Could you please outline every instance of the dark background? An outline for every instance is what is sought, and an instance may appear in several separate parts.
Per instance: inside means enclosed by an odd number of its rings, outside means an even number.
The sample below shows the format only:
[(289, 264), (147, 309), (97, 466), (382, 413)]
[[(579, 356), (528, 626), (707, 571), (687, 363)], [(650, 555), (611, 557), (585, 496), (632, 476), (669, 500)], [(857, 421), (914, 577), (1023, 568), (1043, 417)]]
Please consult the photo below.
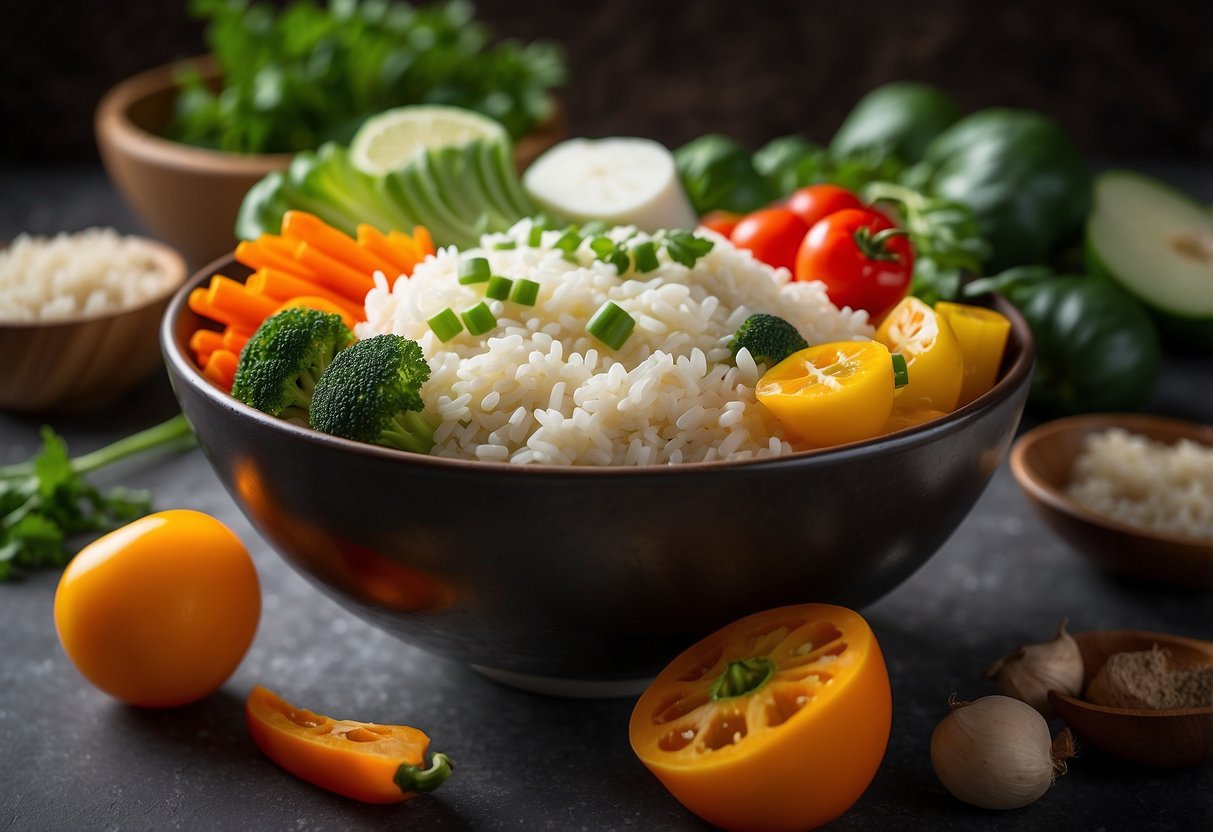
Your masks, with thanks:
[[(1213, 159), (1213, 7), (1207, 0), (1136, 2), (1029, 0), (1014, 3), (769, 0), (718, 2), (478, 0), (478, 13), (501, 37), (555, 39), (567, 47), (573, 84), (566, 94), (574, 135), (645, 134), (674, 146), (707, 131), (727, 132), (755, 146), (776, 135), (795, 132), (826, 141), (855, 100), (872, 86), (901, 77), (932, 82), (952, 91), (967, 108), (1007, 105), (1036, 108), (1059, 120), (1089, 156), (1107, 159)], [(0, 163), (94, 161), (91, 112), (106, 87), (144, 68), (205, 51), (201, 22), (189, 18), (184, 0), (5, 0), (0, 28)]]

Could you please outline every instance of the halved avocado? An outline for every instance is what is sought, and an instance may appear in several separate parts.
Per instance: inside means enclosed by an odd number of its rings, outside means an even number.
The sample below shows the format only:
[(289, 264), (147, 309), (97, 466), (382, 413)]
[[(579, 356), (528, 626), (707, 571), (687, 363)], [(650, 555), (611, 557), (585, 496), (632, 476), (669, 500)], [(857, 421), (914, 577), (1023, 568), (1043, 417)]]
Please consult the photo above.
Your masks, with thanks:
[(1127, 171), (1111, 171), (1098, 176), (1094, 188), (1094, 206), (1086, 224), (1085, 249), (1088, 271), (1110, 277), (1140, 299), (1157, 319), (1160, 332), (1167, 340), (1204, 352), (1213, 351), (1213, 210), (1164, 184), (1145, 175)]

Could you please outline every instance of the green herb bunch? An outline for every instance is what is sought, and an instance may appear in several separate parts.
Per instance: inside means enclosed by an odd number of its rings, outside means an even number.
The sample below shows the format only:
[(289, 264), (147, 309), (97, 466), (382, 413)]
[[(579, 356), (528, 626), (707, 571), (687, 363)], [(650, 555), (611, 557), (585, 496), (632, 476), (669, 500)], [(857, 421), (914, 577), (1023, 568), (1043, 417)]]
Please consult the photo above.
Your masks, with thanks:
[(309, 0), (294, 0), (278, 13), (269, 4), (237, 0), (192, 0), (192, 13), (209, 20), (206, 39), (222, 73), (222, 88), (216, 92), (195, 70), (187, 70), (180, 79), (182, 89), (167, 136), (177, 141), (236, 153), (291, 152), (315, 148), (327, 141), (347, 142), (367, 116), (405, 104), (443, 104), (473, 109), (501, 122), (515, 139), (551, 113), (550, 90), (565, 81), (564, 55), (555, 44), (505, 42), (489, 47), (490, 31), (474, 20), (471, 4), (458, 0), (422, 7), (386, 0), (334, 0), (323, 6)]

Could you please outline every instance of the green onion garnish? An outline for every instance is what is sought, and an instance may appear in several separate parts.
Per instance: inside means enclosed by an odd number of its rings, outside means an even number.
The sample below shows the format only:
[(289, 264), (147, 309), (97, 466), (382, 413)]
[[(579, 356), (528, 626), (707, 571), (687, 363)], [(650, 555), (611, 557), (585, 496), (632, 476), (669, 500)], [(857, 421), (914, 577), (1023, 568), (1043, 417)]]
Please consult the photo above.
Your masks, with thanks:
[(514, 282), (509, 299), (517, 304), (528, 306), (534, 306), (536, 302), (540, 286), (537, 282), (522, 278)]
[(657, 246), (655, 241), (650, 240), (638, 244), (631, 249), (631, 253), (635, 259), (635, 267), (638, 272), (645, 273), (655, 270), (659, 267), (659, 261), (657, 255)]
[(542, 242), (542, 236), (544, 229), (538, 225), (534, 225), (530, 230), (528, 237), (528, 245), (531, 247), (538, 247)]
[(555, 247), (569, 253), (575, 252), (582, 242), (582, 238), (573, 228), (569, 228), (555, 243)]
[(590, 335), (613, 349), (618, 350), (628, 339), (635, 326), (635, 321), (630, 314), (613, 302), (608, 300), (600, 307), (587, 324), (587, 330)]
[(495, 275), (489, 279), (485, 292), (485, 297), (490, 299), (501, 300), (505, 300), (509, 297), (513, 281), (509, 278), (503, 276)]
[(907, 363), (903, 355), (896, 353), (891, 354), (894, 376), (895, 388), (900, 388), (906, 386), (909, 381), (909, 377)]
[(512, 250), (517, 248), (517, 241), (510, 239), (512, 240), (505, 240), (496, 242), (493, 246), (494, 250)]
[(481, 335), (493, 329), (497, 322), (495, 317), (483, 301), (463, 312), (461, 316), (464, 324), (470, 333), (475, 336)]
[(465, 285), (486, 282), (490, 279), (491, 271), (487, 258), (475, 257), (461, 262), (458, 275), (459, 284)]
[(580, 229), (581, 233), (586, 236), (590, 236), (599, 235), (605, 233), (610, 227), (606, 222), (599, 220), (593, 220), (584, 224)]
[(428, 325), (440, 341), (447, 342), (461, 332), (463, 327), (454, 311), (448, 307), (427, 321)]

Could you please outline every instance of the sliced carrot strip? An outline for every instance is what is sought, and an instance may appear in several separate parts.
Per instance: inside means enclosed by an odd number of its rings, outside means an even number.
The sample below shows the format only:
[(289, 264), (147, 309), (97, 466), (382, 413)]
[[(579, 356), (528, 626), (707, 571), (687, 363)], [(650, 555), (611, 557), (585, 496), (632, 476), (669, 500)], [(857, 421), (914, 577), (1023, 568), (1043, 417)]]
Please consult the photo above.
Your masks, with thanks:
[(379, 271), (390, 277), (394, 277), (392, 264), (360, 245), (344, 233), (328, 225), (314, 215), (300, 211), (288, 211), (283, 215), (282, 236), (313, 245), (334, 259), (370, 276)]
[(207, 301), (213, 309), (224, 312), (230, 317), (225, 323), (233, 324), (246, 331), (253, 331), (267, 317), (272, 313), (278, 304), (274, 300), (251, 292), (242, 284), (225, 276), (216, 274), (212, 277), (207, 292)]
[(285, 253), (269, 244), (264, 238), (269, 235), (265, 235), (256, 242), (245, 241), (238, 244), (234, 255), (238, 262), (253, 269), (272, 268), (293, 274), (303, 279), (314, 280), (316, 274), (294, 259), (293, 252)]
[(264, 268), (259, 270), (248, 279), (246, 285), (250, 290), (282, 302), (301, 296), (316, 296), (324, 298), (340, 306), (356, 320), (365, 320), (365, 312), (363, 307), (350, 301), (343, 296), (318, 284), (275, 269)]
[(432, 255), (436, 253), (435, 246), (431, 235), (427, 228), (419, 225), (414, 227), (412, 234), (412, 238), (417, 244), (425, 255)]
[(275, 310), (275, 314), (287, 309), (302, 307), (339, 315), (346, 327), (352, 329), (357, 321), (341, 305), (334, 303), (326, 298), (318, 296), (298, 296), (283, 303)]
[(192, 334), (189, 341), (189, 347), (196, 354), (200, 355), (204, 353), (208, 354), (223, 347), (223, 334), (217, 331), (208, 329), (199, 329)]
[(366, 294), (374, 285), (370, 276), (332, 258), (310, 243), (303, 242), (298, 244), (295, 254), (296, 259), (316, 272), (316, 281), (322, 285), (337, 292), (348, 300), (361, 304), (365, 301)]
[(231, 351), (220, 349), (212, 353), (203, 368), (203, 375), (226, 391), (230, 392), (238, 363), (238, 356)]
[(366, 224), (360, 224), (357, 229), (357, 240), (358, 244), (391, 264), (394, 272), (384, 272), (389, 281), (396, 277), (409, 274), (417, 261), (392, 246), (387, 237), (374, 227)]
[(417, 242), (407, 235), (393, 230), (387, 236), (388, 243), (398, 252), (400, 257), (407, 260), (409, 266), (405, 273), (410, 275), (417, 264), (423, 260), (426, 255)]
[(223, 331), (221, 339), (221, 348), (230, 351), (238, 355), (251, 336), (250, 334), (243, 332), (237, 328), (230, 326)]

